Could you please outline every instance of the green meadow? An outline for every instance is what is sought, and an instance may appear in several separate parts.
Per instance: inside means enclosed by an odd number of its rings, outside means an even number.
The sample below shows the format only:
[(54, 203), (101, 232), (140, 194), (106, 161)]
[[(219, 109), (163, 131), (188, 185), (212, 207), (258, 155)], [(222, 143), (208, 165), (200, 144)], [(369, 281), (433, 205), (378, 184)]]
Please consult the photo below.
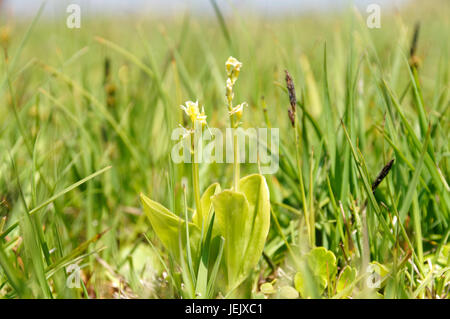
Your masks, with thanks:
[[(81, 28), (67, 29), (65, 11), (59, 19), (37, 12), (29, 19), (12, 17), (0, 11), (0, 298), (400, 298), (448, 299), (450, 287), (449, 72), (450, 4), (446, 1), (409, 1), (397, 10), (381, 9), (381, 28), (367, 27), (367, 11), (348, 7), (342, 10), (265, 17), (235, 9), (225, 15), (218, 1), (212, 1), (214, 15), (181, 14), (167, 18), (154, 13), (146, 15), (82, 17)], [(171, 150), (180, 141), (172, 138), (172, 131), (183, 126), (186, 138), (192, 137), (195, 126), (205, 134), (212, 128), (278, 128), (280, 141), (269, 152), (279, 161), (277, 171), (267, 175), (259, 163), (196, 163), (199, 147), (194, 137), (190, 144), (189, 163), (175, 163)], [(236, 159), (239, 140), (233, 135), (232, 144)]]

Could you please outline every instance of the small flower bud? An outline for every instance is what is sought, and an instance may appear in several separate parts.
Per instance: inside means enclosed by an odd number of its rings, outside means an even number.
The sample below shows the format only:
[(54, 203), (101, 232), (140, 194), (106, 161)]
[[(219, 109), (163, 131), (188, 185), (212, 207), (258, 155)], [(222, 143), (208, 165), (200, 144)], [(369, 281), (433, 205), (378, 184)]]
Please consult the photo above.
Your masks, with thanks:
[(226, 62), (226, 65), (225, 63), (228, 78), (230, 79), (233, 85), (237, 79), (239, 75), (240, 69), (242, 67), (242, 63), (240, 62), (235, 58), (231, 56), (230, 56)]

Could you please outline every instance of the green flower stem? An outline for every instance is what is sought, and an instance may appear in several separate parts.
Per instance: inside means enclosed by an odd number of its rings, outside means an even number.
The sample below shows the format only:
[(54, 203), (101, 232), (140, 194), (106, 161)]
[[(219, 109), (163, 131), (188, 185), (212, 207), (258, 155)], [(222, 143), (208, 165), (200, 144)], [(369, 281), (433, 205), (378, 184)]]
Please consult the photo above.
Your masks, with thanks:
[(310, 220), (309, 211), (308, 211), (306, 198), (304, 186), (302, 169), (301, 162), (300, 144), (298, 130), (299, 132), (298, 120), (295, 115), (295, 123), (294, 128), (295, 134), (296, 156), (297, 168), (299, 177), (300, 190), (302, 201), (303, 210), (305, 215), (305, 219), (307, 227), (310, 245), (311, 247), (315, 247), (314, 230), (314, 225), (311, 225)]
[(238, 137), (235, 130), (233, 139), (234, 157), (234, 185), (235, 191), (238, 191), (238, 187), (240, 176), (240, 171), (239, 156)]
[(194, 133), (193, 150), (193, 154), (192, 173), (193, 185), (195, 204), (198, 216), (200, 217), (200, 220), (203, 220), (203, 215), (201, 203), (200, 187), (199, 178), (199, 171), (198, 154), (197, 141)]
[[(238, 192), (238, 187), (240, 176), (239, 152), (238, 141), (238, 137), (236, 133), (236, 130), (238, 125), (234, 120), (233, 115), (230, 115), (230, 125), (233, 130), (233, 149), (234, 163), (233, 161), (234, 169), (234, 190)], [(230, 102), (228, 107), (231, 112), (232, 109), (232, 103)]]

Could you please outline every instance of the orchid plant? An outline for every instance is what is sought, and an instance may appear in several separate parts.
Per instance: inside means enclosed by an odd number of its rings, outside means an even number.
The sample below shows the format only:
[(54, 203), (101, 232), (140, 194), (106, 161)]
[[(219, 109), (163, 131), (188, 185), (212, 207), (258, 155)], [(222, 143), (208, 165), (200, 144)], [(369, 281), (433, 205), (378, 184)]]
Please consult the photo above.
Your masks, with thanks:
[[(240, 288), (256, 266), (262, 254), (270, 226), (270, 207), (269, 190), (263, 175), (255, 174), (240, 178), (239, 155), (239, 141), (235, 129), (233, 139), (234, 161), (233, 165), (234, 171), (233, 186), (229, 189), (223, 189), (217, 182), (211, 185), (201, 194), (199, 180), (198, 145), (199, 141), (194, 138), (191, 145), (192, 167), (192, 186), (194, 197), (195, 209), (190, 220), (185, 203), (184, 217), (180, 217), (162, 205), (141, 194), (142, 205), (154, 231), (159, 239), (176, 261), (181, 270), (181, 279), (178, 283), (172, 275), (173, 284), (181, 286), (180, 295), (185, 298), (213, 298), (220, 294), (225, 297), (239, 297)], [(231, 56), (225, 63), (227, 75), (226, 86), (226, 99), (231, 128), (238, 129), (247, 102), (233, 106), (234, 94), (233, 90), (243, 64)], [(204, 130), (207, 124), (204, 108), (200, 108), (198, 102), (187, 101), (181, 108), (189, 118), (192, 126), (186, 128), (185, 138), (193, 136), (196, 130)]]

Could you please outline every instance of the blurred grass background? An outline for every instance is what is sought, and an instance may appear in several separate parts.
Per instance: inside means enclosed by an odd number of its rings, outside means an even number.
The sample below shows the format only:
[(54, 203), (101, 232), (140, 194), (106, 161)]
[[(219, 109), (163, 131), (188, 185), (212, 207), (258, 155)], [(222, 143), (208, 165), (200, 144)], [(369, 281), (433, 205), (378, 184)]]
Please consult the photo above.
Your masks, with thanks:
[[(380, 84), (381, 76), (400, 99), (403, 111), (421, 142), (425, 140), (407, 63), (415, 23), (420, 21), (420, 35), (416, 55), (427, 121), (431, 126), (431, 162), (439, 170), (437, 179), (424, 168), (407, 217), (402, 222), (422, 256), (433, 255), (446, 245), (449, 233), (448, 187), (436, 180), (448, 180), (449, 3), (445, 1), (409, 1), (396, 10), (381, 10), (381, 29), (367, 29), (365, 11), (349, 8), (334, 12), (327, 11), (267, 18), (237, 10), (224, 16), (224, 25), (213, 15), (180, 14), (169, 17), (136, 15), (111, 17), (98, 15), (83, 19), (81, 29), (66, 29), (64, 13), (60, 19), (48, 19), (37, 12), (34, 19), (18, 19), (1, 11), (0, 36), (2, 55), (0, 62), (0, 236), (0, 295), (7, 297), (48, 297), (63, 298), (86, 297), (177, 297), (176, 291), (163, 279), (159, 257), (141, 234), (146, 233), (155, 246), (160, 246), (140, 208), (138, 194), (142, 192), (177, 212), (182, 208), (181, 181), (190, 179), (190, 169), (184, 165), (173, 165), (169, 157), (172, 144), (170, 131), (184, 120), (179, 105), (185, 101), (198, 99), (205, 109), (210, 127), (226, 128), (224, 61), (232, 54), (244, 63), (236, 93), (236, 100), (250, 103), (243, 116), (244, 127), (264, 127), (269, 124), (281, 130), (282, 157), (295, 154), (292, 131), (287, 114), (289, 103), (284, 89), (284, 69), (290, 71), (305, 110), (302, 117), (303, 163), (306, 181), (311, 168), (314, 185), (307, 185), (317, 211), (318, 245), (326, 247), (343, 259), (339, 244), (345, 227), (336, 222), (341, 213), (333, 207), (327, 182), (328, 175), (337, 200), (341, 200), (350, 219), (356, 200), (361, 206), (364, 198), (355, 166), (351, 162), (350, 150), (339, 122), (342, 117), (350, 129), (353, 143), (358, 144), (372, 179), (391, 157), (397, 157), (390, 178), (393, 198), (389, 198), (385, 185), (377, 198), (388, 206), (401, 206), (421, 155), (397, 114), (392, 117), (392, 126), (385, 129), (387, 112), (395, 112)], [(301, 209), (301, 200), (296, 194), (295, 178), (289, 176), (289, 165), (282, 162), (278, 173), (270, 177), (271, 201)], [(392, 245), (383, 238), (376, 215), (371, 214), (369, 220), (371, 234), (371, 259), (387, 264), (397, 258), (391, 248), (400, 245), (398, 255), (409, 249), (393, 225), (398, 241)], [(216, 181), (230, 186), (232, 175), (230, 164), (201, 165), (201, 189)], [(270, 235), (266, 252), (276, 265), (283, 265), (286, 247), (275, 230)], [(282, 207), (273, 205), (282, 228), (293, 244), (295, 236), (290, 234), (297, 217)], [(67, 266), (77, 262), (82, 268), (83, 288), (67, 289)], [(416, 280), (402, 276), (392, 297), (411, 297), (418, 287)], [(330, 104), (326, 101), (324, 74), (324, 49), (326, 43)], [(73, 189), (66, 189), (108, 166), (106, 171)], [(243, 170), (248, 173), (257, 171), (256, 165), (245, 165)], [(413, 210), (418, 211), (421, 218), (412, 220)], [(417, 296), (433, 296), (424, 289)], [(387, 221), (391, 208), (384, 211)], [(350, 102), (354, 111), (348, 116)]]

